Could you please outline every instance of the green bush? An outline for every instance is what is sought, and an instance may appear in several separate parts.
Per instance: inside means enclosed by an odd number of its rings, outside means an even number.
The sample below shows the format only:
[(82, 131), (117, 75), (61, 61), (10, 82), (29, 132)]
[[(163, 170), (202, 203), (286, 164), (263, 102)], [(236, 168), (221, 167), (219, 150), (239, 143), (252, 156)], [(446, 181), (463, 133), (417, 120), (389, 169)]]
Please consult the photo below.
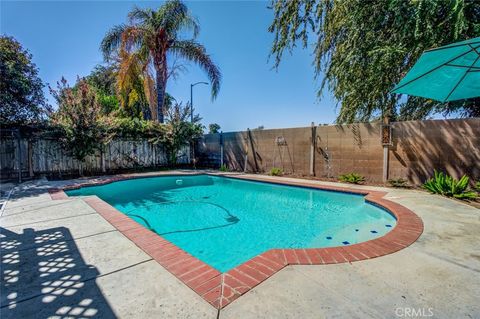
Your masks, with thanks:
[(228, 172), (228, 167), (224, 164), (222, 164), (219, 169), (221, 172)]
[(105, 115), (102, 119), (104, 125), (107, 129), (107, 132), (110, 137), (139, 138), (139, 137), (148, 138), (152, 138), (153, 143), (156, 137), (158, 139), (166, 134), (166, 125), (152, 121), (145, 120), (136, 118), (120, 117), (113, 117), (115, 116), (107, 117)]
[(465, 174), (460, 180), (457, 180), (452, 177), (441, 172), (434, 171), (434, 177), (428, 180), (424, 183), (423, 187), (432, 193), (441, 195), (449, 197), (453, 197), (459, 199), (475, 199), (477, 196), (476, 192), (468, 189), (469, 179)]
[(283, 175), (283, 170), (280, 168), (274, 167), (270, 170), (269, 175), (274, 176), (279, 176)]
[(339, 178), (340, 181), (343, 182), (355, 184), (359, 184), (364, 182), (365, 181), (365, 177), (359, 174), (355, 173), (351, 172), (353, 173), (344, 174), (340, 175)]
[(388, 180), (388, 182), (392, 187), (401, 188), (406, 188), (410, 187), (407, 180), (406, 180), (402, 178), (398, 178), (396, 179), (392, 179)]
[(478, 192), (480, 192), (480, 181), (478, 181), (475, 186), (475, 187)]

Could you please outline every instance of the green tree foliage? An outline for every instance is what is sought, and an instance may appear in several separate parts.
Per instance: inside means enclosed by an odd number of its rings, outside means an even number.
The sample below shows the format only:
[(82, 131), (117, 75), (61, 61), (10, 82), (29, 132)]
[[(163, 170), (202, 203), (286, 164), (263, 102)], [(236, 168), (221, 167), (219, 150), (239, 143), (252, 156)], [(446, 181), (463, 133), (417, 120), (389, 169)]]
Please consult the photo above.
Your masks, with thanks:
[(38, 70), (36, 66), (32, 61), (32, 55), (19, 44), (13, 37), (1, 36), (0, 39), (0, 120), (2, 124), (27, 124), (39, 121), (48, 110), (42, 90), (43, 86), (42, 82), (38, 76)]
[(480, 35), (480, 7), (477, 0), (426, 0), (418, 1), (396, 0), (371, 0), (367, 2), (360, 0), (335, 1), (331, 0), (273, 0), (274, 19), (269, 29), (275, 35), (271, 51), (277, 68), (286, 49), (290, 53), (298, 43), (307, 48), (310, 38), (315, 38), (314, 55), (315, 72), (318, 77), (323, 76), (318, 94), (320, 98), (323, 89), (328, 88), (340, 104), (340, 111), (337, 119), (339, 123), (370, 120), (379, 116), (382, 112), (392, 118), (405, 119), (422, 119), (435, 112), (449, 113), (454, 112), (469, 116), (479, 115), (478, 100), (445, 104), (421, 98), (411, 97), (402, 98), (389, 92), (393, 87), (412, 66), (424, 50)]
[(57, 90), (50, 89), (52, 94), (58, 103), (58, 109), (52, 116), (52, 122), (61, 132), (59, 140), (65, 150), (74, 158), (80, 161), (84, 161), (85, 157), (94, 154), (96, 150), (100, 148), (105, 138), (105, 131), (101, 119), (101, 107), (97, 98), (95, 89), (84, 79), (79, 79), (73, 89), (68, 85), (66, 80), (63, 78), (57, 85)]
[(211, 123), (213, 124), (209, 124), (208, 129), (209, 127), (209, 134), (215, 134), (219, 133), (221, 128), (219, 124), (215, 123)]
[(117, 69), (116, 65), (112, 64), (110, 65), (97, 65), (87, 77), (85, 78), (88, 83), (96, 90), (98, 102), (99, 102), (103, 114), (109, 114), (119, 110), (119, 102), (117, 96), (116, 88), (117, 76)]
[(99, 92), (105, 95), (116, 95), (117, 67), (115, 64), (105, 65), (100, 64), (96, 65), (89, 75), (86, 78), (87, 82), (95, 88)]
[[(129, 20), (128, 24), (119, 25), (112, 28), (105, 36), (102, 42), (101, 47), (106, 60), (120, 57), (120, 59), (130, 58), (134, 61), (139, 61), (146, 72), (153, 66), (155, 73), (157, 116), (158, 122), (163, 122), (165, 110), (165, 92), (167, 81), (172, 72), (172, 65), (169, 66), (169, 61), (173, 62), (178, 57), (195, 63), (205, 71), (211, 83), (212, 99), (215, 98), (220, 88), (221, 74), (219, 69), (213, 62), (203, 46), (195, 40), (200, 30), (197, 21), (191, 14), (185, 4), (177, 0), (169, 0), (161, 6), (158, 10), (135, 8), (128, 14)], [(190, 39), (181, 38), (189, 32), (194, 36)], [(144, 87), (150, 87), (152, 83), (147, 83)]]
[(164, 135), (156, 139), (163, 144), (167, 152), (170, 164), (174, 166), (177, 162), (177, 157), (180, 150), (184, 147), (192, 143), (194, 139), (202, 136), (203, 132), (203, 127), (200, 123), (201, 118), (197, 115), (194, 116), (193, 123), (190, 122), (190, 109), (189, 105), (184, 106), (180, 103), (174, 103), (167, 111)]

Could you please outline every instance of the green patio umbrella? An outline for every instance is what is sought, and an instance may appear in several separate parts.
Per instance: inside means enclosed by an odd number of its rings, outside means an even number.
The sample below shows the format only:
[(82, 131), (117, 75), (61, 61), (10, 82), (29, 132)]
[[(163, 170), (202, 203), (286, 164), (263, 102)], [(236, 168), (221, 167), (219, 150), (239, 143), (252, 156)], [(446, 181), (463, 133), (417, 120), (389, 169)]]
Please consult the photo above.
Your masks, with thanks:
[(400, 93), (432, 99), (444, 102), (472, 98), (480, 96), (480, 37), (468, 40), (425, 51), (407, 74), (395, 87), (392, 91), (394, 93)]

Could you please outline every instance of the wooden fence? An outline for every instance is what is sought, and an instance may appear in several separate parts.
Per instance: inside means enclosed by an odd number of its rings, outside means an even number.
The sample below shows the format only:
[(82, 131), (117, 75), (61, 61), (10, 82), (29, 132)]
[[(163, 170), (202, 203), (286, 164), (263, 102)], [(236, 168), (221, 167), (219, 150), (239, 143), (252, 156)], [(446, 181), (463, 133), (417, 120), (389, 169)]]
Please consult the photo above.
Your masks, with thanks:
[[(43, 175), (61, 177), (67, 175), (76, 175), (81, 171), (86, 174), (99, 174), (112, 173), (121, 171), (161, 167), (168, 164), (167, 155), (162, 145), (149, 143), (146, 139), (116, 139), (112, 141), (101, 150), (92, 156), (88, 156), (85, 161), (81, 163), (69, 156), (67, 151), (63, 149), (55, 139), (34, 139), (20, 138), (14, 134), (2, 134), (0, 141), (0, 171), (2, 180), (17, 179), (20, 171), (23, 178)], [(190, 164), (190, 148), (186, 147), (179, 152), (178, 164)]]

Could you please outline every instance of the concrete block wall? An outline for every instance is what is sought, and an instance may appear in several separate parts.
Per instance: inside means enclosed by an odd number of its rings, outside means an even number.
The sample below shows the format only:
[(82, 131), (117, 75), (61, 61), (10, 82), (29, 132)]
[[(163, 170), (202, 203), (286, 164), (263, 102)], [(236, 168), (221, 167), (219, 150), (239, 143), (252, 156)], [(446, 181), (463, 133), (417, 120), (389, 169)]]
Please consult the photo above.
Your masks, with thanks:
[(393, 124), (393, 145), (390, 149), (390, 177), (402, 176), (416, 183), (420, 183), (430, 176), (434, 169), (446, 172), (458, 178), (465, 174), (476, 180), (480, 180), (480, 118), (472, 118), (468, 119), (440, 120), (398, 122)]
[[(404, 178), (415, 184), (419, 184), (432, 175), (434, 169), (445, 171), (458, 178), (465, 173), (475, 180), (480, 180), (480, 118), (465, 119), (392, 122), (392, 136), (393, 145), (389, 147), (389, 178)], [(254, 130), (250, 132), (253, 144), (253, 151), (247, 131), (223, 133), (224, 162), (232, 170), (243, 171), (245, 167), (245, 158), (247, 158), (247, 171), (267, 172), (273, 167), (280, 167), (287, 173), (298, 175), (309, 175), (311, 154), (312, 132), (311, 127), (263, 130)], [(383, 169), (383, 148), (381, 142), (381, 123), (357, 123), (349, 125), (337, 125), (319, 126), (315, 127), (314, 170), (315, 176), (335, 178), (344, 173), (354, 172), (364, 175), (370, 182), (381, 182)], [(208, 167), (220, 167), (220, 134), (208, 134), (198, 141), (196, 148), (199, 164)], [(286, 145), (277, 145), (276, 138), (283, 138)], [(253, 152), (257, 161), (258, 168), (256, 168)]]

